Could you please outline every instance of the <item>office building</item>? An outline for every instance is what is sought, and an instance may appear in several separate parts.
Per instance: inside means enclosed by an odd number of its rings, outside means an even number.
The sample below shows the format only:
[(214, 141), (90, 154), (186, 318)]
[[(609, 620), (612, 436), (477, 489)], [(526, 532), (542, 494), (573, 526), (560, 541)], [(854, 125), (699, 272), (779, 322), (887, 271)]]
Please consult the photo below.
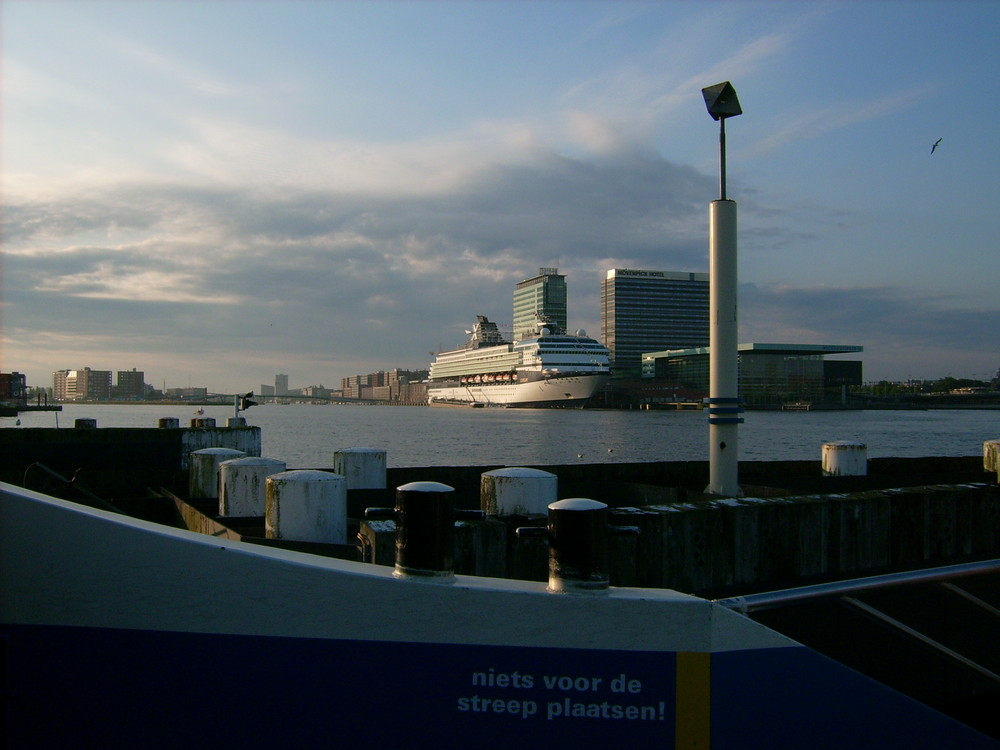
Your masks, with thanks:
[(144, 372), (134, 368), (130, 371), (117, 371), (117, 385), (115, 391), (116, 398), (128, 400), (134, 400), (143, 398), (145, 394)]
[(274, 395), (280, 396), (288, 395), (289, 391), (288, 383), (289, 379), (287, 374), (278, 374), (275, 376)]
[(63, 370), (53, 373), (53, 388), (54, 398), (59, 401), (88, 400), (110, 400), (111, 396), (112, 375), (111, 371), (101, 371), (93, 370), (89, 367), (77, 370)]
[(537, 334), (540, 323), (547, 322), (564, 331), (567, 327), (567, 289), (565, 275), (559, 274), (557, 268), (540, 268), (537, 276), (518, 282), (513, 295), (513, 334), (515, 341)]
[(601, 334), (603, 343), (611, 350), (612, 366), (617, 376), (637, 376), (641, 372), (643, 352), (707, 346), (709, 342), (709, 273), (700, 273), (623, 269), (610, 269), (601, 285)]
[[(846, 387), (862, 384), (862, 362), (854, 360), (824, 360), (827, 355), (863, 352), (863, 347), (852, 345), (835, 346), (826, 345), (746, 343), (738, 345), (738, 391), (742, 404), (749, 408), (789, 408), (795, 406), (806, 408), (816, 405), (844, 402), (846, 395)], [(700, 347), (691, 349), (653, 352), (643, 354), (643, 378), (679, 384), (693, 391), (707, 395), (709, 391), (709, 373), (710, 347)]]

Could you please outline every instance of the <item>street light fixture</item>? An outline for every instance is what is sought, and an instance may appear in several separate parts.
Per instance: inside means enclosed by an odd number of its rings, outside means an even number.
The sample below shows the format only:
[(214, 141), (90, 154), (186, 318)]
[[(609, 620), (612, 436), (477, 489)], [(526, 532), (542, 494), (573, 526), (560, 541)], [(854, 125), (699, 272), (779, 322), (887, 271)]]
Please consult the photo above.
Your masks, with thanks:
[(738, 425), (743, 422), (738, 392), (737, 262), (737, 216), (736, 203), (726, 198), (726, 164), (725, 119), (743, 114), (733, 85), (727, 81), (702, 89), (706, 106), (713, 119), (720, 122), (720, 199), (710, 203), (710, 375), (708, 404), (710, 479), (705, 493), (733, 497), (742, 495), (738, 482)]
[(702, 92), (708, 112), (713, 119), (720, 122), (720, 200), (726, 200), (726, 158), (725, 135), (725, 120), (730, 117), (741, 115), (742, 111), (735, 90), (729, 81), (704, 88)]

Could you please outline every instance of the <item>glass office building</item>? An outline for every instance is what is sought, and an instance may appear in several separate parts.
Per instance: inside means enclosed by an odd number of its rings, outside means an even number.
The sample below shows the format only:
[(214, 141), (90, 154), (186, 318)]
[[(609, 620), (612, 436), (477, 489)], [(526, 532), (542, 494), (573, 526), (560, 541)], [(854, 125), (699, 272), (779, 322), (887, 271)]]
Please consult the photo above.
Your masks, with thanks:
[[(864, 347), (851, 345), (842, 346), (748, 343), (738, 345), (739, 377), (739, 396), (744, 406), (751, 408), (780, 408), (789, 404), (820, 405), (843, 400), (845, 387), (862, 384), (862, 362), (852, 360), (824, 360), (827, 355), (862, 352)], [(694, 391), (707, 394), (709, 390), (709, 346), (683, 350), (651, 352), (643, 355), (643, 377), (677, 383)]]
[(612, 365), (617, 375), (639, 374), (642, 364), (642, 354), (646, 352), (707, 346), (709, 342), (709, 274), (625, 269), (610, 269), (601, 286), (601, 340), (612, 352)]
[(565, 331), (567, 327), (567, 289), (565, 275), (559, 274), (557, 268), (540, 268), (537, 276), (517, 283), (513, 296), (513, 334), (515, 341), (538, 334), (539, 322), (548, 322)]

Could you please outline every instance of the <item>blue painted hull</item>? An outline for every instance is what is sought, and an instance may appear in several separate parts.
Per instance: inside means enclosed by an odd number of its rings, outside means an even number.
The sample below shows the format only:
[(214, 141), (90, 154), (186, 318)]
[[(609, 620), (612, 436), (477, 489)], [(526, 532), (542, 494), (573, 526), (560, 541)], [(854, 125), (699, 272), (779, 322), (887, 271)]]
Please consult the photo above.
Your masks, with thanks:
[(96, 511), (0, 485), (0, 625), (5, 651), (7, 748), (331, 747), (335, 746), (468, 748), (563, 747), (602, 749), (643, 742), (655, 747), (776, 748), (998, 747), (998, 743), (722, 607), (668, 591), (616, 589), (604, 594), (546, 594), (544, 584), (459, 577), (447, 584), (399, 580), (386, 569), (224, 541)]

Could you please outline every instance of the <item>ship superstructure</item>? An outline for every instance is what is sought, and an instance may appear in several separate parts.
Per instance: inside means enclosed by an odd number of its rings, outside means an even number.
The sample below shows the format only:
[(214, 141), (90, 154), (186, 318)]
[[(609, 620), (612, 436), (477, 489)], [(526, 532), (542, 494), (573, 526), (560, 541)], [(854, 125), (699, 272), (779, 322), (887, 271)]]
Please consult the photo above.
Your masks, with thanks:
[(486, 316), (478, 315), (469, 340), (463, 347), (440, 353), (430, 367), (428, 398), (430, 404), (474, 404), (522, 407), (576, 405), (585, 404), (610, 378), (609, 350), (581, 330), (571, 336), (549, 324), (541, 324), (536, 334), (515, 342), (508, 340)]

